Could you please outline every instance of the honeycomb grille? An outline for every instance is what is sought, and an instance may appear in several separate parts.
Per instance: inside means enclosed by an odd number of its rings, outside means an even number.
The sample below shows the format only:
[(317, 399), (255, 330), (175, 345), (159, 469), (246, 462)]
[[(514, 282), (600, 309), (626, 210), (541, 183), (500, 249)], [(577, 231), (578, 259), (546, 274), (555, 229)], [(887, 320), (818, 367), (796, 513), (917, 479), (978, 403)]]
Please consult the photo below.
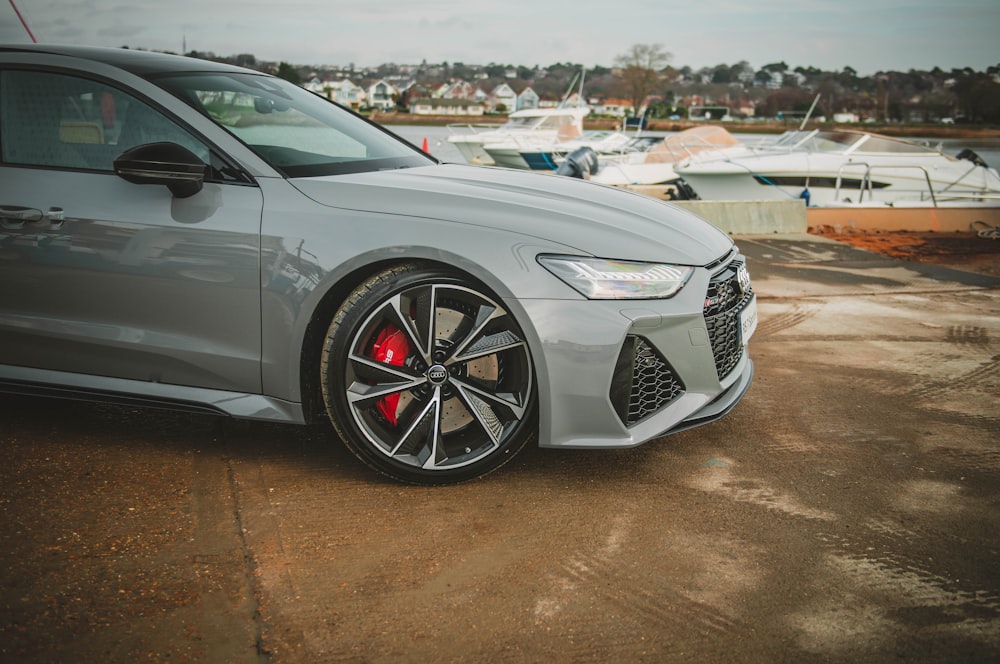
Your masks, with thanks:
[(611, 399), (620, 418), (626, 426), (631, 426), (666, 406), (683, 393), (685, 388), (670, 365), (645, 339), (637, 336), (628, 336), (619, 356), (611, 389)]
[(721, 380), (736, 367), (743, 355), (744, 349), (740, 335), (740, 313), (753, 297), (753, 290), (746, 275), (743, 260), (735, 260), (714, 276), (709, 285), (705, 300), (704, 315), (713, 353), (718, 376)]

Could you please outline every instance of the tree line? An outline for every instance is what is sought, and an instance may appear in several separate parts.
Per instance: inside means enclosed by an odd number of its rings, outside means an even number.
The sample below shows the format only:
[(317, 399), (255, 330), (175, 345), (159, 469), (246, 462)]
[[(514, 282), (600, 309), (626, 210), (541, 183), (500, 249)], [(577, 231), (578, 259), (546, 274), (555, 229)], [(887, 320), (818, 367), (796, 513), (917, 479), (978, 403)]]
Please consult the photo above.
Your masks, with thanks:
[(838, 71), (826, 71), (811, 67), (791, 67), (784, 62), (770, 63), (754, 70), (746, 61), (697, 69), (671, 66), (672, 55), (660, 44), (635, 44), (615, 58), (613, 65), (586, 68), (576, 63), (557, 63), (543, 67), (496, 63), (473, 65), (460, 62), (407, 65), (388, 63), (368, 68), (316, 66), (260, 62), (250, 54), (221, 59), (209, 53), (192, 52), (187, 55), (229, 62), (268, 71), (298, 83), (314, 75), (339, 75), (364, 80), (409, 78), (428, 88), (450, 80), (462, 79), (476, 82), (486, 91), (504, 81), (516, 90), (530, 86), (543, 98), (560, 99), (583, 71), (584, 95), (590, 97), (626, 99), (650, 118), (667, 117), (684, 111), (683, 101), (698, 97), (706, 105), (716, 104), (736, 109), (753, 108), (756, 117), (774, 117), (785, 111), (806, 112), (819, 95), (814, 115), (830, 117), (842, 112), (881, 122), (936, 122), (947, 119), (966, 124), (1000, 124), (1000, 64), (979, 72), (973, 69), (882, 71), (870, 76), (861, 76), (850, 66)]

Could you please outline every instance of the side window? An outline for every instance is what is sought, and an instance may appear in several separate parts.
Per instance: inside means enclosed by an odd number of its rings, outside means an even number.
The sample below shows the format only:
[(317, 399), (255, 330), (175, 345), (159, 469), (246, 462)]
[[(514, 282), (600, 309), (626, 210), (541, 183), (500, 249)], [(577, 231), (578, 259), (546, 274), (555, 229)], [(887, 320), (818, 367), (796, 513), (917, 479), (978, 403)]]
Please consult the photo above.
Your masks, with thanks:
[(0, 72), (0, 153), (3, 163), (76, 169), (112, 171), (114, 159), (124, 151), (139, 144), (163, 141), (179, 142), (208, 163), (209, 149), (196, 138), (158, 111), (133, 96), (95, 80), (50, 73), (12, 70)]

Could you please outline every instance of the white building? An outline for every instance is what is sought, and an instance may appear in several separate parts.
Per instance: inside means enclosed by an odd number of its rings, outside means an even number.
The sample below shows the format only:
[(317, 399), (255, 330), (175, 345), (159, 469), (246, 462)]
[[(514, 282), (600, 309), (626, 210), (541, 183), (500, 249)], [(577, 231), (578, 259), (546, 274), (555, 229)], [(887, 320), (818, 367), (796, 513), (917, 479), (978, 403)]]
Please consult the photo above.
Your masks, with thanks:
[(302, 86), (306, 89), (321, 95), (340, 104), (357, 110), (366, 103), (367, 95), (364, 89), (356, 85), (348, 79), (333, 81), (321, 81), (315, 77)]
[(516, 106), (516, 110), (522, 110), (535, 109), (539, 108), (540, 98), (538, 94), (530, 87), (526, 87), (522, 92), (517, 95)]
[(409, 109), (410, 113), (416, 115), (442, 115), (465, 116), (482, 116), (486, 110), (483, 102), (467, 99), (441, 98), (421, 98), (411, 101)]
[(394, 108), (400, 92), (396, 87), (384, 80), (378, 80), (368, 88), (367, 93), (368, 106), (383, 111), (387, 111)]
[(502, 107), (503, 112), (511, 112), (517, 108), (517, 93), (506, 83), (501, 83), (490, 92), (487, 98), (486, 103), (488, 110), (495, 112)]

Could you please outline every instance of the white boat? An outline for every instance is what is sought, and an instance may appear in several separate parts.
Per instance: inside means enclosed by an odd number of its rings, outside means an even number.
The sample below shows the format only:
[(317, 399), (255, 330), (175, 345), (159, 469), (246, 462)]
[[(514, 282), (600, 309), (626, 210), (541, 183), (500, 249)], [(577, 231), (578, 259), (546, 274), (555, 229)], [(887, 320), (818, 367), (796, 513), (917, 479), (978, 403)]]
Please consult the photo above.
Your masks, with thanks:
[(627, 188), (653, 197), (680, 200), (694, 198), (693, 193), (679, 177), (673, 168), (676, 162), (701, 153), (718, 155), (743, 152), (747, 146), (722, 127), (707, 125), (692, 128), (663, 138), (647, 137), (633, 139), (627, 149), (618, 153), (602, 154), (582, 149), (559, 158), (557, 174), (583, 178), (599, 184)]
[(555, 171), (564, 157), (575, 150), (586, 147), (600, 154), (615, 154), (625, 151), (635, 138), (622, 132), (607, 130), (590, 130), (574, 137), (558, 137), (554, 140), (541, 140), (536, 136), (517, 136), (505, 141), (485, 144), (484, 149), (492, 159), (495, 165), (512, 168), (546, 171)]
[(641, 186), (673, 183), (679, 178), (673, 166), (678, 162), (698, 154), (721, 155), (743, 150), (746, 146), (723, 127), (707, 125), (696, 127), (668, 136), (645, 151), (635, 151), (618, 154), (598, 155), (598, 171), (591, 175), (591, 180), (598, 183), (615, 186)]
[(1000, 196), (1000, 175), (972, 153), (958, 158), (936, 149), (909, 141), (860, 131), (834, 130), (790, 131), (763, 148), (747, 147), (720, 153), (706, 152), (693, 155), (675, 164), (674, 170), (700, 199), (737, 201), (802, 199), (810, 206), (865, 202), (894, 204), (907, 202), (959, 200), (983, 200)]
[(446, 139), (454, 145), (468, 162), (474, 164), (493, 165), (495, 160), (483, 148), (487, 145), (508, 142), (515, 138), (530, 138), (548, 142), (577, 138), (583, 134), (583, 119), (590, 111), (588, 106), (538, 109), (527, 109), (511, 113), (506, 123), (500, 127), (469, 124), (458, 124), (448, 125), (454, 133)]

